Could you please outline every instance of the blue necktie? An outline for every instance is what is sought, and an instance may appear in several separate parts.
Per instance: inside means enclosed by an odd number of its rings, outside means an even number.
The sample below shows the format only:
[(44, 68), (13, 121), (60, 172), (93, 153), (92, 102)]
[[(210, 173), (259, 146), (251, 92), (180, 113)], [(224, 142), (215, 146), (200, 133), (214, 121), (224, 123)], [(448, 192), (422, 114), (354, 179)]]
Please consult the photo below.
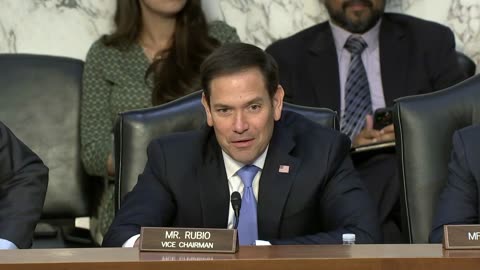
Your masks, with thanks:
[(258, 238), (257, 217), (257, 207), (253, 189), (252, 184), (253, 180), (259, 169), (259, 168), (253, 165), (246, 165), (240, 169), (237, 173), (240, 177), (244, 185), (244, 190), (243, 194), (241, 210), (240, 211), (238, 228), (239, 240), (240, 245), (253, 245)]
[(352, 139), (363, 129), (365, 122), (365, 118), (367, 114), (372, 114), (372, 108), (371, 103), (370, 90), (366, 72), (360, 55), (367, 46), (366, 42), (360, 37), (351, 35), (348, 39), (344, 47), (351, 53), (351, 60), (345, 86), (345, 110), (341, 120), (341, 132), (347, 135)]

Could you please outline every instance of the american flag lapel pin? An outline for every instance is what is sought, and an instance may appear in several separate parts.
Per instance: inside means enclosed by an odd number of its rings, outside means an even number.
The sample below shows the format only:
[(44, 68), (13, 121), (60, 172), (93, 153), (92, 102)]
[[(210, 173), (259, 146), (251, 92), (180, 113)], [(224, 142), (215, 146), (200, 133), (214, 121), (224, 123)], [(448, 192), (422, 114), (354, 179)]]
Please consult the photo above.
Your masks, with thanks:
[(287, 165), (280, 165), (279, 168), (279, 173), (283, 173), (288, 174), (289, 172), (290, 167)]

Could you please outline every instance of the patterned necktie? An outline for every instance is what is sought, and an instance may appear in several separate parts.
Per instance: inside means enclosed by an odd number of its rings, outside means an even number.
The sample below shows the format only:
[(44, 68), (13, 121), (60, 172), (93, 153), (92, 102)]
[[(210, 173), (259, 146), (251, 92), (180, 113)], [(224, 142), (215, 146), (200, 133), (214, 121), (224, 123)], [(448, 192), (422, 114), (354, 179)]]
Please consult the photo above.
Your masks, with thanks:
[(258, 238), (257, 217), (257, 207), (252, 185), (253, 180), (259, 169), (259, 168), (253, 165), (246, 165), (240, 169), (237, 173), (240, 177), (244, 185), (244, 190), (243, 194), (241, 210), (240, 211), (238, 228), (239, 240), (240, 245), (253, 245)]
[(362, 62), (361, 54), (367, 46), (366, 42), (360, 37), (351, 35), (348, 39), (345, 45), (345, 49), (351, 53), (351, 59), (345, 86), (345, 109), (341, 123), (341, 132), (348, 135), (352, 139), (363, 129), (365, 122), (365, 118), (367, 114), (372, 114), (372, 107), (371, 103), (370, 90), (366, 73), (365, 68)]

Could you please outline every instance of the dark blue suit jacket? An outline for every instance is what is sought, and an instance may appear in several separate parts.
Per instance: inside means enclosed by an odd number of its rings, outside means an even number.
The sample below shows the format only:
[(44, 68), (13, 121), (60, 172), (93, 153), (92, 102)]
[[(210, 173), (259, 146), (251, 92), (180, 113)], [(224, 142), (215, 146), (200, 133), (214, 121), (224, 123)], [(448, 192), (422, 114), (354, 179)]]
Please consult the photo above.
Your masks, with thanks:
[(471, 126), (455, 132), (453, 139), (453, 149), (449, 169), (448, 181), (439, 198), (436, 215), (434, 216), (432, 231), (430, 235), (430, 241), (437, 243), (441, 242), (443, 237), (443, 225), (450, 224), (476, 224), (480, 223), (480, 192), (478, 191), (480, 187), (480, 126)]
[(41, 216), (47, 189), (48, 179), (48, 169), (43, 163), (38, 156), (34, 153), (24, 144), (0, 121), (0, 238), (8, 240), (13, 243), (19, 248), (27, 248), (31, 247), (35, 227)]
[[(341, 244), (341, 234), (348, 232), (355, 233), (358, 243), (373, 243), (381, 241), (375, 208), (362, 183), (358, 178), (349, 156), (350, 142), (347, 137), (332, 129), (324, 128), (297, 114), (284, 112), (282, 119), (276, 123), (260, 180), (258, 198), (258, 230), (260, 239), (270, 241), (274, 244)], [(220, 147), (211, 128), (205, 128), (201, 130), (177, 134), (153, 140), (148, 149), (148, 162), (134, 189), (129, 193), (104, 239), (103, 246), (120, 246), (130, 237), (139, 233), (142, 226), (200, 227), (209, 228), (227, 228), (230, 197), (227, 178)], [(288, 165), (290, 169), (288, 174), (279, 172), (279, 165)]]

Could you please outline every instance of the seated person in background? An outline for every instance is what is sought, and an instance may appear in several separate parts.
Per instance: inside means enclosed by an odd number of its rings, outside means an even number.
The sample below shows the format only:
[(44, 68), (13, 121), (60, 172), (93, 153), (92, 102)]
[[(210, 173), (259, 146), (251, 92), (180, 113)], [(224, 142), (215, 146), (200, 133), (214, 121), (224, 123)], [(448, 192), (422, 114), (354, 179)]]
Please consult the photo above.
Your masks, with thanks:
[(28, 248), (31, 246), (35, 227), (41, 216), (48, 183), (48, 169), (37, 156), (25, 145), (0, 121), (0, 249), (5, 249)]
[(437, 206), (437, 210), (433, 220), (432, 231), (430, 235), (430, 242), (437, 243), (442, 242), (443, 234), (443, 225), (454, 224), (480, 224), (480, 209), (479, 205), (480, 199), (480, 144), (478, 140), (480, 137), (480, 125), (465, 128), (455, 132), (453, 136), (453, 147), (451, 159), (449, 165), (448, 181), (441, 194)]
[[(93, 44), (87, 56), (83, 78), (83, 89), (81, 109), (81, 135), (82, 161), (89, 174), (107, 178), (114, 175), (112, 154), (113, 142), (112, 131), (118, 112), (159, 105), (200, 89), (198, 72), (201, 62), (211, 51), (222, 43), (239, 41), (236, 30), (219, 21), (207, 25), (199, 0), (156, 1), (138, 0), (118, 0), (115, 18), (116, 29), (114, 33), (101, 38)], [(111, 222), (114, 213), (113, 182), (108, 183), (100, 199), (100, 204), (91, 225), (92, 233), (97, 242), (101, 243), (103, 236)]]
[(206, 112), (208, 126), (196, 131), (180, 133), (153, 140), (148, 148), (148, 162), (135, 187), (126, 197), (103, 242), (104, 246), (132, 246), (142, 226), (198, 227), (209, 228), (233, 228), (235, 214), (230, 206), (230, 193), (237, 191), (243, 194), (239, 223), (239, 239), (241, 245), (249, 245), (258, 240), (266, 240), (274, 244), (342, 244), (342, 233), (354, 233), (358, 243), (375, 243), (381, 240), (375, 209), (369, 196), (352, 165), (349, 155), (350, 143), (349, 138), (332, 129), (322, 127), (298, 114), (282, 112), (284, 92), (278, 81), (278, 68), (273, 58), (260, 49), (252, 45), (239, 43), (225, 45), (212, 53), (201, 66), (201, 78), (203, 89), (202, 103)]
[[(466, 78), (459, 67), (456, 56), (454, 37), (451, 30), (444, 26), (405, 15), (384, 13), (385, 0), (322, 0), (330, 16), (330, 21), (321, 23), (269, 46), (267, 50), (279, 63), (280, 81), (286, 92), (285, 101), (300, 105), (330, 108), (340, 113), (340, 121), (341, 131), (351, 137), (354, 147), (380, 142), (395, 140), (393, 123), (380, 130), (373, 129), (372, 113), (377, 109), (391, 106), (396, 98), (430, 92), (448, 87)], [(399, 190), (400, 182), (397, 171), (397, 162), (394, 153), (381, 153), (368, 155), (355, 160), (355, 165), (371, 194), (378, 209), (386, 242), (401, 242), (399, 211)]]

